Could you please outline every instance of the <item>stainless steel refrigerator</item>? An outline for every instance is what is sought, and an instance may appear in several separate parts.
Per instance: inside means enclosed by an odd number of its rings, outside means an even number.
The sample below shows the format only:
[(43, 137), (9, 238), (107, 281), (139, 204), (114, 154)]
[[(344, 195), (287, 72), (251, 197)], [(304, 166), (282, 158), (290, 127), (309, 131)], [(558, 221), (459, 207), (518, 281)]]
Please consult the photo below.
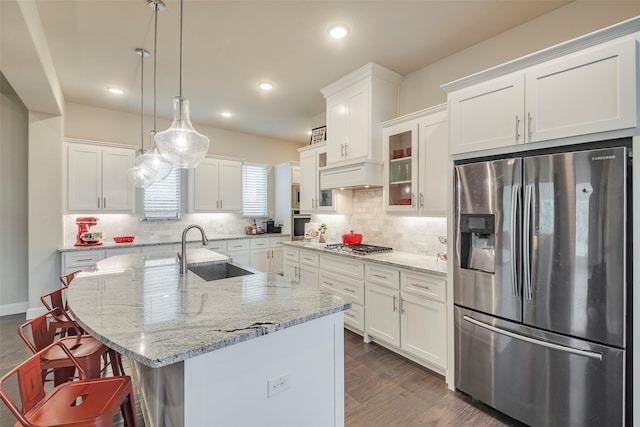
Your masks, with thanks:
[(615, 147), (460, 164), (455, 165), (455, 234), (454, 275), (455, 331), (455, 382), (456, 388), (514, 418), (533, 426), (607, 426), (624, 425), (629, 385), (625, 379), (630, 371), (630, 284), (631, 264), (627, 262), (630, 251), (630, 197), (629, 185), (631, 162), (627, 147)]

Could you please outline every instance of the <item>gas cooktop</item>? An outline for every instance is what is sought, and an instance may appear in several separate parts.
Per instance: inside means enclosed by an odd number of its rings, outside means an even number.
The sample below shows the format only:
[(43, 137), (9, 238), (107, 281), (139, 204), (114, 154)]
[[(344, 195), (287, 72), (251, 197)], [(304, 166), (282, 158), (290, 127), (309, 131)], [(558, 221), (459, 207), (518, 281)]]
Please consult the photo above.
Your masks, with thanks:
[(334, 251), (339, 252), (361, 255), (375, 254), (378, 253), (391, 252), (393, 248), (389, 247), (363, 244), (357, 245), (348, 245), (341, 243), (337, 243), (333, 244), (326, 244), (325, 249)]

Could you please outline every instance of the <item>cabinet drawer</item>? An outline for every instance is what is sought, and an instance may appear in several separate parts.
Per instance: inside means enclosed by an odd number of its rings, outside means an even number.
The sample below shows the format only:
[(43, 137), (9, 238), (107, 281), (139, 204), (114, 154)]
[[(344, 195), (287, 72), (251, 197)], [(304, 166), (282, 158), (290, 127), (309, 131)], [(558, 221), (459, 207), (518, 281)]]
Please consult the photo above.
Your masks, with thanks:
[(358, 304), (352, 304), (352, 308), (344, 312), (344, 322), (345, 326), (349, 326), (350, 328), (355, 329), (360, 331), (364, 331), (364, 307)]
[(238, 240), (234, 240), (228, 241), (227, 246), (229, 252), (233, 251), (248, 250), (250, 249), (251, 245), (251, 243), (249, 239), (240, 239)]
[(212, 251), (224, 254), (227, 252), (227, 241), (209, 241), (209, 243), (206, 248)]
[(305, 251), (301, 251), (299, 257), (300, 264), (316, 267), (320, 266), (319, 265), (319, 254)]
[(364, 279), (364, 262), (354, 260), (350, 258), (325, 255), (321, 255), (320, 260), (320, 264), (323, 270), (332, 271), (346, 277), (357, 279)]
[(270, 248), (270, 239), (266, 238), (252, 238), (254, 239), (249, 239), (250, 241), (250, 246), (252, 250), (255, 249), (261, 249)]
[(284, 249), (284, 257), (285, 261), (289, 262), (293, 262), (295, 263), (299, 262), (299, 255), (300, 255), (298, 250), (286, 247)]
[(276, 248), (284, 246), (283, 243), (290, 240), (289, 237), (279, 236), (281, 237), (273, 237), (269, 238), (270, 242), (272, 248)]
[(401, 287), (403, 292), (409, 292), (417, 295), (421, 295), (437, 301), (446, 302), (446, 281), (445, 279), (434, 276), (410, 272), (401, 272)]
[(400, 275), (397, 269), (379, 266), (374, 264), (365, 264), (365, 281), (387, 286), (394, 289), (400, 289)]
[(105, 250), (95, 250), (91, 251), (84, 251), (77, 253), (65, 253), (63, 257), (64, 268), (77, 267), (86, 267), (92, 265), (101, 260), (105, 258)]
[(364, 287), (363, 282), (350, 279), (322, 271), (319, 276), (320, 284), (320, 288), (325, 291), (344, 298), (346, 301), (359, 304), (364, 305)]

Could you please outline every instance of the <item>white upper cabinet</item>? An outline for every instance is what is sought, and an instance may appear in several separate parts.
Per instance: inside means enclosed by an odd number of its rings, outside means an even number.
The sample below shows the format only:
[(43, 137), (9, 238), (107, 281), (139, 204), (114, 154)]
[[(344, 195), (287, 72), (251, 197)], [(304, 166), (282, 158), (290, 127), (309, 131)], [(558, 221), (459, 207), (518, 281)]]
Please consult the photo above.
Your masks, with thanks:
[(327, 165), (332, 166), (356, 163), (366, 160), (382, 161), (380, 123), (397, 116), (398, 106), (398, 89), (402, 76), (375, 63), (370, 63), (321, 90), (326, 99), (327, 129)]
[(134, 187), (128, 178), (128, 169), (133, 167), (135, 153), (133, 149), (102, 146), (89, 144), (69, 143), (67, 147), (67, 211), (72, 212), (131, 212), (134, 208)]
[(195, 212), (240, 212), (242, 208), (242, 161), (210, 158), (205, 158), (192, 172), (190, 180), (191, 185), (190, 198), (190, 211)]
[[(443, 86), (449, 92), (450, 128), (450, 149), (452, 154), (457, 154), (529, 143), (548, 141), (614, 131), (633, 129), (637, 127), (637, 57), (639, 33), (608, 41), (613, 37), (606, 31), (616, 31), (611, 29), (572, 41)], [(489, 76), (503, 73), (507, 70), (514, 71), (494, 78)], [(609, 138), (625, 135), (613, 134)], [(597, 45), (599, 39), (606, 41)]]
[(527, 70), (525, 74), (526, 89), (527, 133), (527, 143), (584, 134), (594, 133), (636, 127), (636, 40), (630, 39), (583, 51)]
[(327, 145), (322, 143), (300, 149), (300, 213), (327, 213), (352, 214), (352, 192), (349, 190), (320, 189), (320, 169), (327, 165)]
[(523, 143), (522, 131), (524, 120), (524, 74), (517, 73), (472, 86), (449, 94), (449, 104), (451, 120), (450, 137), (451, 154), (455, 154)]
[(404, 212), (431, 215), (446, 215), (447, 192), (448, 138), (448, 120), (446, 105), (441, 105), (387, 122), (383, 126), (383, 135), (385, 158), (385, 188), (384, 196), (385, 210), (391, 212)]

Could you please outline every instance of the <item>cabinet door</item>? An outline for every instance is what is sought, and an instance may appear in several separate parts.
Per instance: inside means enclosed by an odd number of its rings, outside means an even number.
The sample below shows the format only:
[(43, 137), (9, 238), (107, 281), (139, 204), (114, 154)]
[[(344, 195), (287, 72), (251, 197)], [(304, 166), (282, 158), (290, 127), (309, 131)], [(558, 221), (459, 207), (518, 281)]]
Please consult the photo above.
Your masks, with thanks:
[(636, 42), (633, 38), (611, 43), (598, 48), (593, 48), (532, 68), (526, 72), (526, 108), (528, 116), (528, 142), (538, 141), (636, 127)]
[(250, 266), (251, 264), (251, 253), (248, 249), (243, 251), (231, 251), (227, 254), (231, 258), (232, 262), (241, 265)]
[(448, 153), (449, 130), (447, 118), (447, 113), (443, 111), (419, 120), (419, 144), (418, 149), (419, 165), (418, 169), (419, 181), (418, 185), (419, 191), (417, 203), (422, 214), (431, 215), (445, 216), (447, 211), (447, 191), (450, 184), (448, 178), (448, 170), (449, 166)]
[(395, 346), (400, 346), (400, 318), (398, 310), (399, 300), (399, 291), (367, 282), (366, 287), (366, 292), (365, 299), (366, 303), (365, 318), (365, 331), (376, 338), (386, 342)]
[[(344, 160), (345, 156), (345, 145), (347, 141), (347, 114), (346, 95), (343, 93), (338, 93), (327, 98), (327, 105), (326, 109), (327, 115), (326, 119), (327, 125), (327, 163), (332, 164)], [(301, 163), (301, 169), (304, 175), (303, 165)]]
[(286, 279), (287, 278), (293, 282), (297, 283), (299, 282), (298, 271), (298, 263), (296, 262), (285, 260), (283, 266), (283, 275)]
[(102, 196), (103, 198), (102, 209), (106, 211), (132, 211), (134, 208), (134, 187), (128, 177), (128, 171), (134, 164), (134, 151), (132, 150), (106, 147), (102, 149)]
[(301, 264), (300, 263), (299, 270), (299, 279), (300, 283), (307, 285), (312, 287), (319, 288), (319, 271), (317, 268), (311, 267)]
[(449, 95), (450, 139), (450, 150), (452, 154), (463, 153), (512, 145), (524, 142), (523, 130), (524, 126), (524, 73), (515, 73), (454, 92)]
[[(444, 303), (432, 301), (423, 297), (402, 293), (401, 335), (402, 349), (413, 355), (431, 363), (446, 370), (446, 316)], [(367, 313), (369, 309), (369, 301), (367, 301)]]
[(418, 208), (416, 197), (419, 172), (417, 160), (419, 156), (418, 143), (418, 127), (416, 121), (410, 121), (392, 126), (384, 129), (383, 134), (385, 162), (385, 181), (387, 188), (384, 194), (385, 210), (390, 211), (416, 212)]
[(345, 159), (354, 161), (370, 157), (370, 147), (371, 143), (370, 132), (370, 120), (371, 114), (370, 107), (370, 82), (367, 80), (353, 84), (347, 91), (346, 106), (347, 104), (347, 119), (346, 124), (347, 134), (345, 152)]
[(300, 167), (301, 171), (300, 184), (300, 212), (305, 213), (309, 213), (314, 212), (317, 198), (317, 180), (318, 176), (316, 160), (316, 150), (308, 150), (300, 153)]
[(250, 267), (258, 270), (264, 272), (270, 272), (270, 259), (271, 249), (260, 249), (258, 250), (252, 250), (250, 260)]
[(220, 209), (226, 211), (240, 212), (242, 208), (242, 162), (230, 160), (219, 160), (219, 169), (218, 174), (219, 191)]
[(283, 273), (284, 266), (284, 262), (283, 247), (276, 247), (271, 249), (270, 262), (270, 272), (274, 273), (279, 274)]
[(217, 159), (203, 159), (199, 165), (193, 171), (193, 207), (195, 212), (209, 212), (219, 210), (219, 194), (218, 190), (219, 162)]
[[(102, 208), (102, 191), (101, 156), (102, 151), (100, 147), (87, 145), (71, 144), (67, 146), (67, 199), (68, 203), (67, 207), (69, 211), (96, 211)], [(128, 176), (125, 170), (125, 178)]]

